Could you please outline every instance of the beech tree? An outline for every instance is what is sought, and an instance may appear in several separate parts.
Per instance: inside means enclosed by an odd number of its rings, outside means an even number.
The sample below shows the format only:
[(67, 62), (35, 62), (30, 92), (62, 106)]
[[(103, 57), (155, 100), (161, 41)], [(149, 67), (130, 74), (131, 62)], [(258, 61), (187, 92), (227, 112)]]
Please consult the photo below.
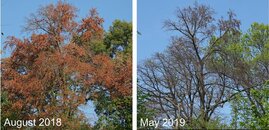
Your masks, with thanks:
[[(176, 10), (176, 19), (166, 21), (163, 27), (170, 31), (174, 31), (177, 35), (172, 37), (171, 43), (165, 51), (160, 53), (156, 53), (152, 58), (148, 59), (138, 67), (139, 87), (145, 95), (149, 95), (146, 101), (147, 103), (146, 107), (151, 110), (155, 110), (154, 114), (157, 119), (169, 118), (170, 119), (177, 119), (182, 118), (186, 120), (186, 125), (178, 128), (191, 128), (214, 129), (218, 128), (223, 129), (229, 128), (258, 129), (267, 128), (269, 124), (268, 119), (268, 81), (269, 77), (268, 40), (268, 25), (256, 23), (253, 23), (248, 31), (244, 33), (240, 28), (240, 21), (236, 19), (235, 13), (229, 11), (226, 19), (223, 17), (217, 20), (213, 16), (215, 11), (206, 5), (198, 5), (197, 2), (194, 6)], [(230, 104), (232, 109), (232, 119), (231, 124), (226, 124), (219, 121), (223, 118), (217, 112), (225, 104)], [(174, 124), (173, 128), (178, 127)]]
[[(30, 33), (30, 37), (22, 39), (13, 36), (9, 36), (5, 42), (5, 47), (11, 47), (12, 51), (10, 57), (2, 59), (1, 76), (2, 81), (1, 85), (2, 89), (2, 93), (6, 93), (7, 96), (5, 100), (9, 104), (3, 105), (2, 110), (4, 117), (15, 119), (19, 119), (58, 118), (62, 119), (60, 129), (89, 129), (93, 126), (89, 125), (84, 115), (78, 109), (79, 106), (86, 103), (90, 95), (92, 100), (99, 100), (98, 95), (90, 94), (92, 88), (98, 86), (109, 92), (109, 99), (129, 97), (131, 94), (131, 78), (132, 68), (131, 57), (125, 58), (126, 60), (121, 62), (120, 56), (116, 59), (111, 58), (108, 54), (97, 48), (99, 46), (105, 47), (104, 40), (104, 30), (102, 26), (104, 19), (98, 16), (96, 9), (91, 9), (88, 15), (80, 21), (76, 21), (76, 13), (77, 9), (71, 5), (67, 3), (59, 1), (56, 5), (52, 4), (42, 7), (35, 13), (30, 15), (23, 30)], [(121, 107), (126, 104), (120, 104)], [(54, 128), (59, 126), (50, 126)]]
[[(229, 11), (227, 20), (223, 18), (216, 20), (213, 16), (215, 11), (207, 5), (198, 5), (197, 2), (194, 6), (176, 10), (176, 18), (173, 20), (169, 20), (165, 21), (164, 28), (177, 33), (177, 35), (172, 37), (172, 42), (166, 50), (162, 53), (157, 53), (151, 58), (147, 60), (143, 64), (138, 67), (138, 74), (141, 88), (144, 92), (146, 94), (150, 95), (149, 101), (153, 103), (147, 107), (157, 110), (159, 114), (156, 119), (168, 118), (175, 119), (184, 118), (186, 121), (186, 126), (182, 128), (209, 128), (210, 123), (217, 116), (213, 116), (218, 108), (221, 108), (226, 103), (235, 97), (236, 94), (244, 90), (243, 88), (239, 90), (235, 80), (220, 67), (215, 68), (216, 57), (222, 52), (221, 43), (232, 42), (234, 43), (240, 39), (240, 21), (238, 20), (233, 12)], [(224, 61), (221, 65), (227, 66), (228, 62)]]

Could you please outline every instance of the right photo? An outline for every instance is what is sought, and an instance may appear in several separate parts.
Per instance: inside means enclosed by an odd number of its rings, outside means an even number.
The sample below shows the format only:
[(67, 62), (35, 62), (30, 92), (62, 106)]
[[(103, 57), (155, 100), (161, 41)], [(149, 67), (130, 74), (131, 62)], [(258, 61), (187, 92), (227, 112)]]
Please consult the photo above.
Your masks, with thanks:
[(203, 1), (187, 0), (172, 0), (168, 1), (156, 0), (137, 0), (137, 28), (138, 32), (137, 39), (137, 62), (138, 66), (137, 71), (137, 128), (140, 129), (264, 129), (269, 128), (269, 12), (269, 4), (267, 0), (239, 0), (235, 1), (229, 0), (216, 1), (212, 0)]

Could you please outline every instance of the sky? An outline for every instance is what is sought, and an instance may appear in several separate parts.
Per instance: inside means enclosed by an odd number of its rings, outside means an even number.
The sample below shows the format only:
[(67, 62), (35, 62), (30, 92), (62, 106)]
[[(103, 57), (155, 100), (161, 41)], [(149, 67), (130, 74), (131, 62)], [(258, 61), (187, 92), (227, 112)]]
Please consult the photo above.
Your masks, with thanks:
[[(3, 47), (3, 43), (7, 36), (14, 36), (20, 38), (27, 37), (28, 34), (22, 32), (22, 27), (25, 25), (26, 19), (31, 13), (35, 13), (41, 6), (47, 5), (51, 3), (57, 3), (57, 0), (1, 0), (1, 32), (3, 32), (5, 36), (1, 36), (1, 47)], [(69, 3), (78, 8), (78, 19), (82, 18), (87, 16), (90, 9), (92, 8), (96, 8), (102, 18), (104, 18), (104, 22), (103, 26), (105, 30), (108, 30), (114, 20), (117, 19), (128, 21), (132, 21), (132, 1), (130, 0), (74, 0), (62, 0)], [(79, 107), (79, 109), (83, 111), (86, 116), (91, 124), (98, 119), (94, 110), (94, 105), (92, 102), (88, 102), (87, 104)], [(8, 50), (2, 54), (2, 58), (10, 55), (10, 50)]]
[[(138, 35), (137, 42), (138, 40), (137, 51), (138, 49), (137, 56), (138, 64), (147, 58), (149, 58), (156, 52), (160, 52), (164, 50), (167, 46), (169, 44), (170, 38), (174, 33), (167, 31), (163, 28), (163, 24), (165, 20), (175, 18), (175, 12), (177, 8), (182, 8), (187, 7), (194, 4), (196, 0), (166, 0), (168, 1), (160, 0), (138, 0), (138, 11), (137, 15), (138, 19), (137, 24), (137, 28), (141, 35)], [(269, 16), (268, 15), (269, 10), (268, 5), (268, 0), (197, 0), (198, 3), (208, 5), (215, 10), (215, 18), (219, 18), (222, 16), (227, 16), (227, 11), (231, 10), (235, 12), (237, 16), (237, 18), (241, 20), (241, 27), (244, 32), (250, 27), (251, 23), (255, 22), (264, 23), (268, 23)]]

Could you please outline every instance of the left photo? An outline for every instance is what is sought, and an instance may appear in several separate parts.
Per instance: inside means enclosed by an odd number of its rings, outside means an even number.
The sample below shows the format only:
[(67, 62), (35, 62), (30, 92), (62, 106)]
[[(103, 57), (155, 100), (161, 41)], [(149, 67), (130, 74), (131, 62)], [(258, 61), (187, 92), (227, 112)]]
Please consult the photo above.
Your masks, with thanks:
[(47, 0), (26, 0), (22, 1), (8, 0), (1, 0), (1, 130), (16, 129), (72, 129), (76, 130), (83, 129), (91, 130), (96, 129), (132, 129), (132, 0), (99, 1), (95, 0)]

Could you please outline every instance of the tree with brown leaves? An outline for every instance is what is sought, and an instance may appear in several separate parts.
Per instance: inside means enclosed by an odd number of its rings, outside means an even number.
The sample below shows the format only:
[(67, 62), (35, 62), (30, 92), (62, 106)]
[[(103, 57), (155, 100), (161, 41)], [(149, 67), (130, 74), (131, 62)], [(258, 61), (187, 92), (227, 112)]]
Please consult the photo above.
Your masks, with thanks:
[[(103, 44), (104, 34), (104, 30), (102, 26), (104, 20), (98, 16), (96, 9), (90, 10), (89, 15), (79, 22), (75, 21), (77, 9), (71, 5), (67, 3), (59, 1), (56, 5), (51, 4), (40, 8), (37, 12), (29, 17), (26, 25), (23, 31), (30, 32), (31, 36), (28, 38), (20, 39), (10, 35), (5, 43), (5, 47), (12, 47), (12, 52), (10, 57), (2, 59), (2, 66), (1, 70), (2, 76), (2, 93), (5, 93), (8, 103), (2, 106), (3, 117), (16, 120), (21, 119), (55, 118), (60, 118), (62, 123), (60, 129), (69, 129), (90, 128), (86, 121), (85, 116), (77, 109), (80, 105), (85, 104), (89, 97), (87, 97), (95, 85), (109, 91), (111, 99), (119, 97), (123, 98), (131, 95), (131, 76), (132, 68), (131, 57), (128, 57), (127, 60), (122, 61), (120, 57), (113, 59), (105, 52), (96, 53), (94, 49), (96, 43)], [(97, 100), (98, 97), (91, 96), (91, 100)], [(50, 126), (51, 128), (60, 126)]]

